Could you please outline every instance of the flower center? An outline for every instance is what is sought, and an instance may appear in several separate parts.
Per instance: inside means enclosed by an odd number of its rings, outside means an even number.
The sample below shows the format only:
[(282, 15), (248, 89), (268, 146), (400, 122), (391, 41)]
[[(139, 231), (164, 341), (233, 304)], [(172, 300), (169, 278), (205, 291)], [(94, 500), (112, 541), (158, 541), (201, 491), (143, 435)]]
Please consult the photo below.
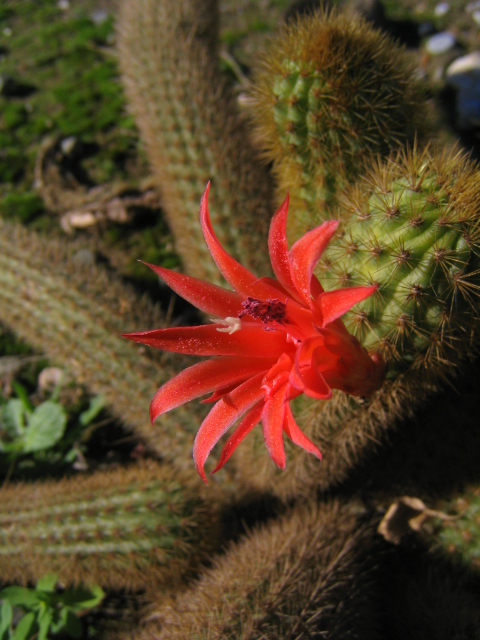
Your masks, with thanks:
[(264, 324), (264, 330), (274, 330), (274, 327), (265, 326), (271, 323), (277, 323), (282, 325), (290, 323), (289, 322), (286, 317), (286, 304), (277, 299), (268, 299), (264, 301), (256, 299), (248, 296), (242, 303), (242, 311), (238, 314), (238, 318), (241, 318), (247, 315), (259, 320)]

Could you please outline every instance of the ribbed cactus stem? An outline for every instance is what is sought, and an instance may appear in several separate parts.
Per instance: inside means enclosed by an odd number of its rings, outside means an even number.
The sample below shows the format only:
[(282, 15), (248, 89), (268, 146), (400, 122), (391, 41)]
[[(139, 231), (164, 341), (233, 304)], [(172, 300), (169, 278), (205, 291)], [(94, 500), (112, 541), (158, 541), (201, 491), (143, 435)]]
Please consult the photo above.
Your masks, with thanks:
[(140, 352), (135, 346), (122, 338), (121, 334), (143, 325), (147, 327), (161, 325), (162, 319), (147, 301), (140, 299), (113, 275), (95, 266), (78, 264), (59, 241), (45, 239), (19, 226), (0, 221), (0, 320), (20, 337), (60, 366), (93, 393), (103, 395), (113, 413), (163, 457), (177, 461), (181, 467), (192, 469), (191, 448), (199, 417), (190, 418), (188, 411), (180, 409), (173, 417), (165, 416), (160, 429), (151, 427), (148, 414), (148, 403), (155, 393), (159, 384), (171, 378), (175, 373), (170, 357), (165, 355), (156, 360)]
[(187, 271), (196, 276), (218, 281), (219, 275), (207, 251), (198, 222), (199, 202), (208, 180), (212, 181), (215, 194), (212, 209), (214, 224), (223, 245), (245, 265), (264, 273), (270, 268), (264, 249), (271, 213), (270, 182), (266, 168), (257, 161), (255, 149), (249, 140), (249, 128), (244, 118), (239, 115), (236, 102), (220, 73), (217, 54), (217, 1), (211, 0), (122, 0), (118, 24), (119, 60), (131, 109), (137, 121), (162, 197), (163, 206), (175, 239), (175, 246)]
[(180, 596), (173, 606), (166, 606), (157, 610), (150, 625), (135, 637), (139, 639), (154, 637), (160, 640), (202, 638), (213, 640), (250, 640), (262, 638), (316, 638), (327, 637), (332, 640), (343, 640), (348, 637), (371, 639), (376, 636), (377, 614), (374, 605), (376, 566), (374, 532), (365, 518), (361, 504), (332, 502), (308, 507), (297, 507), (278, 521), (263, 526), (235, 545), (204, 574), (198, 584)]
[(279, 201), (289, 192), (291, 210), (289, 231), (292, 241), (330, 215), (331, 210), (343, 188), (361, 175), (373, 156), (379, 154), (383, 156), (414, 138), (417, 129), (424, 131), (426, 110), (420, 84), (415, 78), (415, 70), (405, 51), (361, 19), (350, 14), (331, 11), (308, 15), (283, 27), (275, 37), (260, 63), (252, 91), (252, 111), (258, 142), (268, 160), (273, 163)]
[(27, 583), (36, 581), (47, 573), (58, 573), (59, 581), (65, 584), (95, 584), (116, 589), (142, 590), (153, 585), (177, 584), (193, 573), (214, 547), (218, 532), (218, 516), (214, 501), (204, 502), (195, 484), (181, 477), (172, 467), (151, 462), (129, 468), (98, 472), (90, 476), (32, 485), (20, 483), (0, 490), (0, 572), (3, 581)]
[(425, 537), (430, 547), (447, 556), (456, 564), (480, 573), (480, 485), (469, 485), (461, 494), (434, 504), (434, 510), (441, 513), (425, 524)]
[(367, 349), (379, 351), (389, 364), (391, 378), (413, 363), (433, 369), (447, 362), (458, 349), (465, 351), (469, 343), (471, 330), (479, 318), (478, 304), (480, 277), (478, 270), (480, 203), (480, 173), (477, 166), (459, 152), (418, 152), (414, 150), (400, 153), (392, 162), (375, 165), (342, 202), (341, 208), (349, 217), (342, 230), (342, 237), (325, 252), (321, 277), (326, 290), (375, 282), (379, 285), (378, 292), (366, 303), (362, 303), (344, 317), (345, 323)]
[(480, 274), (478, 267), (480, 204), (480, 181), (477, 167), (460, 154), (412, 153), (397, 156), (397, 161), (378, 166), (347, 195), (340, 205), (353, 217), (343, 225), (343, 237), (325, 252), (324, 270), (318, 273), (321, 282), (329, 288), (379, 282), (379, 288), (371, 305), (362, 303), (344, 318), (347, 325), (369, 349), (382, 351), (389, 368), (389, 377), (379, 390), (364, 402), (336, 391), (329, 402), (299, 399), (296, 414), (298, 423), (310, 439), (323, 451), (323, 464), (285, 443), (288, 447), (286, 471), (279, 473), (263, 454), (262, 445), (255, 433), (238, 448), (238, 472), (242, 482), (271, 491), (283, 498), (329, 488), (344, 480), (366, 453), (384, 440), (386, 432), (411, 415), (447, 380), (451, 380), (478, 349)]

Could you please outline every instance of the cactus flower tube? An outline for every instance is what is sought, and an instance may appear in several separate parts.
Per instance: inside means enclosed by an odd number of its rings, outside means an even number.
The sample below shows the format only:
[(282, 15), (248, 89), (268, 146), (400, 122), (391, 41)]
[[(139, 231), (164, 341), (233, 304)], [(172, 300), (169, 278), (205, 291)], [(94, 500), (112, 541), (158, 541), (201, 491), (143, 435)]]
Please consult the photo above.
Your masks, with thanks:
[(167, 351), (190, 355), (212, 357), (186, 369), (162, 386), (153, 398), (150, 409), (152, 423), (161, 415), (189, 401), (207, 394), (212, 394), (205, 402), (215, 403), (197, 433), (193, 453), (196, 469), (206, 483), (204, 466), (210, 452), (224, 434), (238, 421), (235, 430), (224, 446), (215, 473), (225, 464), (239, 444), (258, 423), (262, 423), (265, 443), (271, 458), (280, 469), (285, 467), (283, 433), (296, 444), (321, 460), (320, 450), (302, 433), (292, 414), (289, 402), (302, 394), (318, 400), (329, 400), (333, 388), (358, 397), (368, 396), (382, 384), (384, 373), (383, 361), (375, 354), (369, 354), (345, 328), (340, 318), (356, 304), (371, 296), (377, 289), (376, 285), (325, 292), (313, 271), (320, 257), (338, 227), (337, 222), (329, 221), (304, 235), (288, 250), (286, 235), (288, 196), (271, 221), (268, 241), (271, 264), (276, 278), (258, 278), (226, 253), (213, 231), (208, 212), (209, 184), (201, 200), (200, 215), (202, 230), (209, 250), (221, 273), (234, 291), (148, 264), (174, 291), (204, 312), (214, 317), (213, 324), (193, 327), (172, 328), (127, 334), (128, 339)]

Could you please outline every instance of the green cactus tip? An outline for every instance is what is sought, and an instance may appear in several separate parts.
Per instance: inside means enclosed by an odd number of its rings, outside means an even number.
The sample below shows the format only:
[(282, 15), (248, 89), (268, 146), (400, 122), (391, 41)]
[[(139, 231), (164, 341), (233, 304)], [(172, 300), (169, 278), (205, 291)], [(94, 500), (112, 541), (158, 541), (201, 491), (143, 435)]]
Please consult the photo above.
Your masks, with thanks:
[(397, 154), (394, 160), (384, 164), (378, 162), (363, 180), (359, 181), (343, 199), (340, 205), (349, 217), (343, 228), (341, 240), (326, 250), (321, 278), (327, 289), (345, 286), (363, 286), (377, 282), (379, 287), (375, 295), (360, 304), (344, 318), (348, 329), (358, 337), (366, 348), (380, 352), (390, 366), (390, 374), (394, 376), (411, 364), (436, 370), (455, 364), (473, 349), (472, 334), (479, 320), (478, 299), (480, 291), (479, 257), (480, 253), (480, 184), (478, 167), (459, 151), (437, 153), (427, 149), (420, 153), (415, 149)]

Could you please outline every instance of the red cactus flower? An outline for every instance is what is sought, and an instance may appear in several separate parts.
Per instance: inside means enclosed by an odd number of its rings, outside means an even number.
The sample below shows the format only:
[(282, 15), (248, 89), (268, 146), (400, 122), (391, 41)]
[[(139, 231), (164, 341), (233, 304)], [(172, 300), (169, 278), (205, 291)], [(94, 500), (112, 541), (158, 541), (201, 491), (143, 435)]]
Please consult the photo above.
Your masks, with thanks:
[(201, 225), (208, 248), (219, 269), (233, 291), (152, 265), (147, 265), (177, 293), (202, 311), (215, 317), (213, 324), (192, 327), (172, 328), (127, 334), (128, 339), (167, 351), (211, 358), (187, 368), (160, 388), (153, 399), (150, 409), (152, 423), (161, 415), (185, 403), (208, 393), (213, 393), (205, 402), (215, 403), (199, 429), (194, 444), (193, 455), (197, 471), (206, 484), (204, 465), (213, 447), (232, 425), (241, 420), (221, 452), (220, 460), (214, 472), (222, 468), (238, 445), (258, 423), (262, 422), (264, 439), (271, 458), (282, 470), (285, 466), (283, 433), (297, 445), (321, 459), (321, 452), (301, 431), (292, 414), (290, 401), (302, 394), (321, 400), (329, 399), (334, 388), (355, 396), (367, 396), (382, 384), (384, 370), (383, 363), (375, 354), (371, 355), (347, 331), (340, 318), (356, 304), (374, 293), (377, 285), (324, 292), (313, 270), (338, 226), (336, 221), (328, 221), (305, 235), (288, 251), (286, 232), (288, 197), (272, 219), (268, 243), (271, 262), (276, 279), (256, 277), (225, 252), (214, 233), (208, 214), (208, 185), (201, 201), (200, 210)]

